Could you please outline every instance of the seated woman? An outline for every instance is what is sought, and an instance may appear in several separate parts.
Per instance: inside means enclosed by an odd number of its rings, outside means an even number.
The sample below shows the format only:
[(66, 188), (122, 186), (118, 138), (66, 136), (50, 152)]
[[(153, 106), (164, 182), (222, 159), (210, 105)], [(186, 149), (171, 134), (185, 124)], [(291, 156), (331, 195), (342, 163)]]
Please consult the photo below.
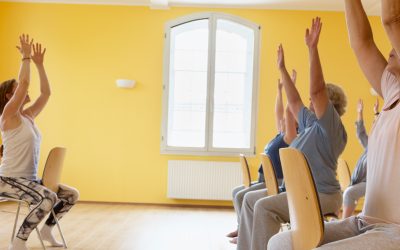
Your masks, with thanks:
[[(264, 151), (269, 157), (276, 173), (279, 185), (282, 183), (283, 177), (282, 169), (279, 154), (279, 149), (287, 147), (296, 136), (297, 135), (295, 122), (291, 113), (287, 108), (286, 113), (286, 119), (284, 119), (284, 111), (282, 97), (282, 83), (278, 79), (278, 90), (275, 107), (276, 125), (279, 133), (265, 146)], [(245, 195), (250, 192), (254, 193), (258, 193), (260, 198), (266, 196), (266, 189), (263, 170), (261, 165), (258, 171), (259, 175), (258, 182), (252, 183), (251, 187), (245, 188), (243, 185), (235, 188), (233, 191), (233, 199), (234, 207), (237, 215), (238, 225), (240, 222), (240, 216), (243, 200)], [(226, 235), (228, 237), (232, 237), (231, 243), (237, 244), (238, 229)], [(295, 70), (293, 70), (292, 77), (294, 83), (296, 80), (297, 74)], [(257, 190), (261, 192), (252, 192)]]
[[(347, 187), (343, 195), (343, 219), (348, 217), (352, 215), (357, 205), (358, 200), (365, 195), (366, 184), (367, 166), (367, 154), (368, 136), (364, 125), (363, 116), (363, 103), (361, 98), (358, 103), (358, 109), (357, 107), (358, 116), (356, 124), (357, 136), (360, 142), (364, 149), (364, 151), (357, 162), (356, 166), (351, 177), (351, 182), (349, 187)], [(379, 107), (379, 100), (377, 99), (374, 106), (374, 110), (375, 118), (379, 113), (378, 111)]]
[[(41, 138), (41, 134), (33, 121), (44, 108), (50, 96), (50, 87), (43, 64), (44, 56), (46, 49), (42, 49), (41, 44), (33, 44), (28, 35), (21, 35), (20, 44), (18, 48), (22, 56), (22, 60), (18, 82), (14, 79), (3, 82), (0, 86), (0, 127), (4, 149), (0, 169), (0, 196), (8, 197), (27, 201), (32, 207), (31, 212), (27, 215), (9, 249), (14, 250), (27, 250), (26, 242), (30, 234), (50, 211), (53, 207), (58, 220), (64, 215), (68, 212), (78, 199), (79, 195), (78, 190), (61, 184), (57, 194), (43, 186), (37, 176)], [(31, 60), (35, 63), (40, 77), (40, 95), (32, 105), (25, 108), (26, 104), (30, 102), (28, 91), (30, 80), (30, 64)], [(56, 241), (51, 231), (56, 223), (51, 213), (41, 230), (41, 237), (53, 246), (62, 246), (62, 244)]]
[[(344, 149), (347, 141), (347, 134), (340, 118), (345, 112), (346, 98), (342, 89), (335, 85), (325, 83), (319, 58), (317, 47), (321, 27), (320, 18), (313, 21), (311, 31), (306, 31), (306, 41), (309, 51), (311, 80), (310, 85), (310, 94), (311, 98), (310, 109), (305, 107), (299, 93), (290, 78), (286, 69), (283, 50), (281, 44), (278, 49), (278, 65), (290, 108), (299, 125), (299, 134), (290, 146), (303, 152), (309, 163), (317, 188), (323, 214), (336, 212), (342, 205), (342, 196), (339, 183), (336, 178), (337, 159)], [(257, 250), (266, 249), (270, 238), (279, 232), (281, 223), (289, 222), (289, 211), (286, 191), (277, 195), (266, 197), (256, 201), (248, 200), (243, 203), (241, 222), (239, 229), (238, 249), (249, 250), (247, 249)]]

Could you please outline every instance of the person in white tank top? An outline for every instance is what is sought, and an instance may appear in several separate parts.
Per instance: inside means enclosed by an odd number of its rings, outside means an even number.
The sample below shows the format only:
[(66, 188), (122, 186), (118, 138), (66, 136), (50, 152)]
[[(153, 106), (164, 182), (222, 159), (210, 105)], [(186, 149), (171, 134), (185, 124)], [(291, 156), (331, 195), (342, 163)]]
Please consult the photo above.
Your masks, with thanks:
[[(76, 189), (65, 185), (60, 185), (57, 194), (43, 186), (37, 176), (41, 138), (41, 134), (33, 121), (41, 112), (46, 105), (51, 93), (49, 84), (43, 63), (45, 51), (39, 43), (33, 44), (33, 39), (23, 34), (20, 38), (20, 43), (17, 47), (22, 56), (22, 61), (18, 81), (13, 79), (3, 82), (0, 86), (0, 128), (3, 144), (2, 158), (0, 168), (0, 197), (8, 197), (27, 201), (33, 208), (27, 216), (21, 226), (9, 249), (16, 250), (27, 250), (26, 242), (30, 234), (51, 210), (53, 208), (56, 216), (59, 220), (78, 201), (79, 193)], [(40, 95), (32, 105), (26, 106), (30, 101), (28, 90), (30, 79), (30, 61), (35, 63), (40, 79)], [(56, 240), (51, 232), (56, 223), (51, 213), (41, 231), (42, 238), (53, 246), (64, 246)]]
[[(361, 0), (345, 0), (345, 6), (347, 23), (351, 45), (365, 76), (375, 90), (384, 100), (384, 105), (372, 128), (368, 144), (366, 193), (363, 211), (360, 215), (347, 218), (343, 220), (325, 224), (324, 237), (322, 245), (316, 249), (333, 250), (339, 249), (354, 250), (374, 250), (378, 249), (391, 250), (400, 250), (400, 214), (398, 210), (400, 206), (400, 200), (397, 195), (400, 191), (400, 74), (400, 5), (398, 0), (381, 0), (382, 6), (382, 21), (387, 34), (393, 48), (390, 53), (387, 61), (377, 47), (374, 41), (371, 27), (366, 14), (363, 8)], [(268, 250), (286, 249), (292, 249), (290, 231), (276, 235), (268, 246)]]

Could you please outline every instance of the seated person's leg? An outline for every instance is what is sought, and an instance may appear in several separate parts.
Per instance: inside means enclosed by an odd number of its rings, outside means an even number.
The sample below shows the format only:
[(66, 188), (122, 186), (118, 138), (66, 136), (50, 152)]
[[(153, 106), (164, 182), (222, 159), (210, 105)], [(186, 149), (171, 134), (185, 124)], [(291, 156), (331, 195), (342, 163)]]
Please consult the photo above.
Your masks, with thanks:
[[(270, 196), (266, 198), (258, 200), (255, 205), (253, 223), (253, 231), (251, 245), (252, 249), (266, 249), (268, 242), (271, 237), (279, 232), (281, 224), (289, 221), (289, 213), (287, 197), (286, 192), (274, 196)], [(240, 243), (240, 237), (239, 240)]]
[(267, 196), (267, 192), (265, 188), (260, 190), (252, 191), (245, 194), (241, 214), (239, 228), (238, 250), (242, 249), (245, 250), (249, 250), (250, 248), (252, 231), (253, 227), (253, 217), (254, 207), (257, 201)]
[[(345, 220), (330, 222), (325, 223), (324, 239), (322, 244), (327, 244), (331, 242), (338, 241), (348, 238), (353, 237), (358, 235), (357, 221), (355, 217), (350, 217)], [(273, 236), (268, 243), (268, 250), (289, 250), (293, 249), (291, 235), (290, 230), (285, 232), (279, 233)], [(348, 248), (341, 248), (344, 249)]]
[(345, 191), (343, 195), (343, 218), (345, 218), (350, 217), (353, 213), (356, 207), (357, 203), (358, 200), (365, 195), (366, 186), (366, 182), (362, 182), (348, 187)]
[[(77, 189), (68, 186), (60, 183), (58, 193), (57, 191), (57, 196), (60, 200), (58, 202), (53, 208), (58, 221), (74, 206), (77, 201), (79, 197), (79, 193)], [(40, 232), (44, 240), (50, 242), (52, 246), (63, 246), (63, 244), (57, 241), (52, 233), (52, 229), (53, 229), (56, 222), (52, 213), (51, 212), (43, 227)]]
[(30, 234), (50, 211), (57, 199), (56, 194), (38, 183), (22, 178), (13, 178), (1, 177), (0, 182), (0, 192), (5, 196), (12, 198), (24, 200), (34, 207), (26, 217), (22, 224), (10, 249), (26, 249), (25, 243), (27, 240)]
[[(390, 224), (379, 224), (369, 225), (359, 220), (354, 217), (351, 217), (345, 220), (346, 221), (353, 218), (354, 224), (338, 228), (336, 234), (342, 236), (341, 240), (338, 236), (335, 240), (331, 240), (330, 243), (323, 245), (316, 249), (325, 250), (337, 250), (341, 249), (352, 250), (374, 250), (379, 249), (392, 250), (399, 249), (400, 243), (400, 228), (398, 225)], [(346, 232), (349, 237), (343, 237), (343, 236)], [(354, 236), (350, 237), (352, 233)]]

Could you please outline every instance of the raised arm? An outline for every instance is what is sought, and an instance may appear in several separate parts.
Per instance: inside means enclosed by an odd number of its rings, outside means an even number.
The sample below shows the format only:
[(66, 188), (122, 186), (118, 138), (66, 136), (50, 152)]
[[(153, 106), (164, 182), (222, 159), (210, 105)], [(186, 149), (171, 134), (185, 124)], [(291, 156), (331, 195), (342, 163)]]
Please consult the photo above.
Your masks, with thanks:
[(41, 50), (43, 49), (42, 48), (41, 44), (36, 43), (33, 47), (33, 52), (32, 59), (36, 66), (39, 74), (40, 82), (40, 95), (36, 100), (31, 106), (24, 110), (24, 113), (29, 116), (33, 119), (41, 112), (47, 103), (51, 93), (49, 82), (47, 77), (43, 63), (44, 57), (46, 50), (46, 49)]
[(391, 42), (392, 46), (395, 50), (398, 56), (399, 54), (400, 56), (400, 1), (396, 0), (382, 0), (382, 20), (387, 34)]
[[(366, 14), (363, 8), (361, 0), (345, 0), (345, 11), (349, 37), (351, 46), (355, 54), (359, 64), (364, 74), (372, 86), (379, 95), (382, 96), (381, 85), (381, 78), (384, 70), (387, 64), (386, 60), (375, 44), (371, 27)], [(398, 2), (392, 0), (389, 2)]]
[(367, 135), (364, 123), (363, 116), (363, 101), (360, 99), (359, 99), (357, 107), (357, 115), (358, 113), (356, 126), (357, 132), (356, 130), (357, 136), (357, 137), (364, 148), (366, 148), (368, 144), (368, 135)]
[(281, 77), (283, 86), (284, 87), (288, 102), (288, 105), (295, 119), (297, 120), (298, 118), (297, 116), (299, 112), (304, 105), (299, 94), (299, 93), (290, 77), (285, 65), (284, 52), (282, 45), (279, 45), (278, 50), (278, 57), (277, 61), (280, 72)]
[(291, 144), (292, 141), (296, 138), (297, 134), (296, 125), (296, 121), (288, 105), (287, 106), (285, 110), (285, 131), (284, 140), (287, 144)]
[(307, 29), (306, 31), (305, 40), (309, 50), (310, 70), (310, 96), (312, 103), (314, 107), (315, 113), (318, 119), (322, 117), (326, 110), (329, 100), (326, 88), (319, 56), (318, 48), (318, 44), (320, 33), (322, 28), (322, 24), (320, 18), (318, 17), (312, 20), (311, 30)]
[[(278, 92), (276, 100), (275, 108), (276, 118), (276, 122), (278, 130), (281, 133), (285, 133), (286, 122), (284, 118), (284, 108), (283, 104), (282, 91), (283, 85), (279, 78), (278, 83)], [(293, 83), (295, 84), (296, 82), (297, 76), (297, 72), (293, 69), (291, 78)]]
[(5, 106), (2, 115), (2, 125), (3, 127), (5, 122), (10, 118), (15, 117), (18, 113), (25, 100), (28, 91), (30, 79), (30, 67), (31, 51), (33, 40), (29, 41), (29, 35), (24, 35), (19, 37), (20, 41), (20, 45), (16, 47), (20, 52), (22, 56), (22, 61), (19, 74), (18, 81), (19, 81), (14, 93), (10, 98), (10, 99)]
[(277, 129), (279, 133), (283, 133), (283, 129), (281, 125), (284, 117), (284, 110), (282, 96), (282, 88), (283, 86), (279, 78), (278, 81), (278, 90), (276, 98), (275, 107), (275, 116)]

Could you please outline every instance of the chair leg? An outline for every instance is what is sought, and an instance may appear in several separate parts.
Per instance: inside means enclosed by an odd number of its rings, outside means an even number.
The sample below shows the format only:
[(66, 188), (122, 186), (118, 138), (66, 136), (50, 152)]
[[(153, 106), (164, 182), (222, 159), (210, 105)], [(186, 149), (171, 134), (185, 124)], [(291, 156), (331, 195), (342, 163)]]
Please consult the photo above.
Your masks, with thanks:
[(18, 220), (20, 210), (21, 206), (21, 202), (18, 202), (18, 206), (16, 214), (15, 221), (14, 225), (11, 239), (11, 243), (13, 242), (16, 230), (16, 228)]
[[(46, 248), (41, 236), (41, 235), (38, 228), (39, 225), (37, 225), (36, 228), (35, 228), (40, 242), (42, 246), (43, 250), (46, 250)], [(31, 209), (30, 204), (27, 204), (28, 210), (31, 211)]]
[(54, 211), (52, 208), (51, 212), (56, 222), (56, 224), (58, 228), (59, 232), (63, 242), (64, 248), (66, 249), (68, 248), (64, 237), (60, 226), (59, 223), (58, 219), (57, 219)]
[(39, 239), (41, 243), (43, 249), (46, 250), (46, 248), (43, 241), (40, 233), (38, 227), (36, 227), (36, 231)]

